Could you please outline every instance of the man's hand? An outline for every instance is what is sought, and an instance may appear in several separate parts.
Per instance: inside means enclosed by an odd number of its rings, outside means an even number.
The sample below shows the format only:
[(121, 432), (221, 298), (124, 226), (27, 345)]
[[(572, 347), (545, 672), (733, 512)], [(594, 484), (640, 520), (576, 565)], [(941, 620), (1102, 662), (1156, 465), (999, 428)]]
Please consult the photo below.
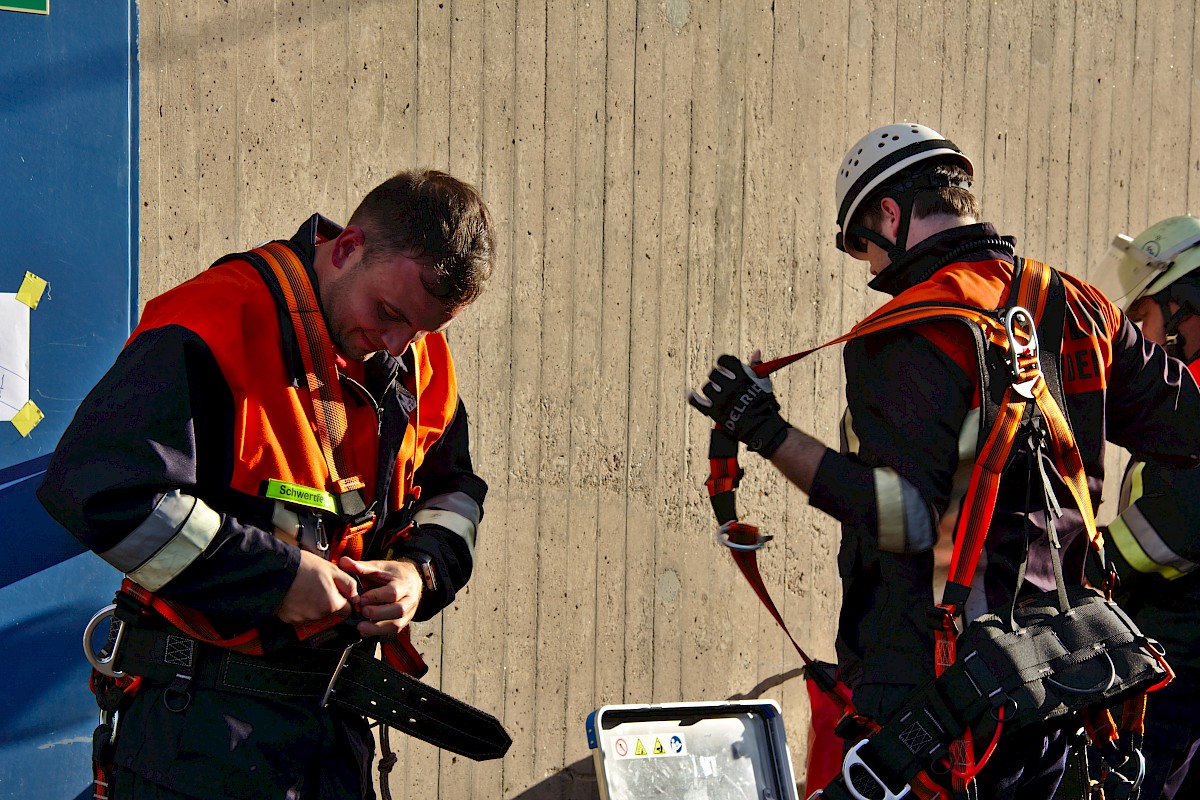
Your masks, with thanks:
[(688, 400), (690, 404), (710, 417), (737, 439), (765, 458), (769, 458), (785, 439), (790, 426), (779, 414), (779, 406), (769, 379), (757, 375), (751, 367), (732, 355), (722, 355), (709, 376), (709, 380), (701, 389), (704, 395), (691, 391)]
[(361, 579), (364, 590), (354, 601), (354, 607), (365, 620), (358, 623), (358, 632), (364, 636), (393, 638), (410, 623), (418, 607), (423, 589), (423, 582), (417, 566), (412, 562), (404, 559), (392, 560), (357, 561), (343, 556), (339, 561), (340, 568)]
[(317, 555), (302, 549), (299, 570), (275, 614), (283, 621), (290, 624), (299, 624), (317, 621), (335, 614), (348, 614), (351, 602), (359, 597), (354, 576)]

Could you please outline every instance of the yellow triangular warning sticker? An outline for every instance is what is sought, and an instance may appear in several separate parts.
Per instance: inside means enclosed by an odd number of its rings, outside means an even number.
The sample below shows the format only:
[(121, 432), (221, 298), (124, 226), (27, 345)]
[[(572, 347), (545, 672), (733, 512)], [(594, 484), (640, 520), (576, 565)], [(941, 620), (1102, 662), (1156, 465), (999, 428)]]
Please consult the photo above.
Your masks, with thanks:
[(634, 754), (638, 756), (644, 756), (648, 754), (641, 740), (638, 739), (635, 747)]
[(661, 755), (665, 754), (665, 750), (659, 738), (655, 738), (654, 751), (653, 751), (655, 755)]

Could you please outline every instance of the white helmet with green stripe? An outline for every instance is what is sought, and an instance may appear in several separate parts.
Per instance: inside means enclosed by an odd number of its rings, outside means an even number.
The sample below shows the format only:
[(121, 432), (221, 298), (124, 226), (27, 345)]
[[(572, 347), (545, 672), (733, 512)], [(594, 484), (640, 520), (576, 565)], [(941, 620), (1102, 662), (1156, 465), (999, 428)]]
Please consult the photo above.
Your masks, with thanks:
[(1185, 215), (1167, 218), (1149, 227), (1134, 239), (1122, 234), (1115, 237), (1104, 260), (1099, 266), (1095, 284), (1115, 303), (1127, 311), (1141, 298), (1162, 293), (1182, 278), (1200, 267), (1200, 219)]

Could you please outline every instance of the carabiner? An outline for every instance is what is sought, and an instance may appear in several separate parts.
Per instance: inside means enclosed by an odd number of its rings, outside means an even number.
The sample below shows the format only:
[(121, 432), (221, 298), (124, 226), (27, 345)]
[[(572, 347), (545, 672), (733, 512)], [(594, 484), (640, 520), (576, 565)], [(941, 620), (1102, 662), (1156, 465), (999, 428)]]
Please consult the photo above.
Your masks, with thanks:
[[(110, 604), (97, 612), (86, 625), (83, 637), (83, 647), (86, 659), (99, 672), (110, 677), (123, 677), (125, 673), (117, 670), (111, 666), (123, 640), (125, 629), (125, 621), (115, 618), (116, 604)], [(92, 637), (102, 621), (110, 619), (110, 636), (111, 648), (106, 655), (97, 654), (93, 649), (92, 642)], [(113, 637), (111, 626), (114, 622), (116, 626), (116, 633)], [(110, 646), (107, 642), (101, 653)]]
[[(1013, 375), (1013, 389), (1019, 394), (1029, 399), (1033, 399), (1033, 389), (1041, 375), (1040, 354), (1036, 323), (1031, 313), (1021, 306), (1014, 306), (1007, 311), (1004, 322), (1010, 350), (1010, 365)], [(1022, 332), (1028, 332), (1028, 342), (1023, 342), (1017, 338), (1015, 325), (1019, 322), (1022, 326)], [(1031, 359), (1033, 363), (1026, 365), (1022, 363)]]

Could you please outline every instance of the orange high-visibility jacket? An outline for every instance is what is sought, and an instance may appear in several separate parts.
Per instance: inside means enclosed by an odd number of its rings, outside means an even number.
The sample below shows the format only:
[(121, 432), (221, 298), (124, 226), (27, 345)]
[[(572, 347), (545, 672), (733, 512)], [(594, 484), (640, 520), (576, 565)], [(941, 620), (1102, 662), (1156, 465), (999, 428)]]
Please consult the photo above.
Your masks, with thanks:
[[(50, 463), (39, 497), (49, 512), (88, 547), (142, 585), (166, 599), (208, 615), (218, 629), (230, 635), (267, 619), (279, 605), (300, 561), (297, 547), (275, 536), (276, 500), (265, 496), (268, 480), (328, 492), (328, 469), (314, 433), (312, 412), (295, 339), (268, 285), (245, 254), (232, 256), (148, 303), (140, 323), (112, 368), (83, 402)], [(424, 620), (449, 603), (471, 574), (475, 527), (480, 519), (487, 485), (474, 473), (467, 446), (467, 416), (457, 393), (452, 360), (444, 335), (429, 335), (398, 360), (380, 352), (363, 364), (348, 364), (341, 386), (349, 425), (349, 468), (365, 482), (364, 498), (377, 520), (365, 538), (377, 545), (366, 557), (380, 557), (385, 538), (415, 519), (419, 526), (399, 543), (395, 555), (429, 555), (439, 578), (437, 591), (424, 595), (417, 617)], [(337, 228), (316, 214), (288, 242), (310, 271), (319, 231), (335, 236)], [(329, 525), (335, 542), (343, 526)], [(385, 486), (378, 476), (391, 471)]]

